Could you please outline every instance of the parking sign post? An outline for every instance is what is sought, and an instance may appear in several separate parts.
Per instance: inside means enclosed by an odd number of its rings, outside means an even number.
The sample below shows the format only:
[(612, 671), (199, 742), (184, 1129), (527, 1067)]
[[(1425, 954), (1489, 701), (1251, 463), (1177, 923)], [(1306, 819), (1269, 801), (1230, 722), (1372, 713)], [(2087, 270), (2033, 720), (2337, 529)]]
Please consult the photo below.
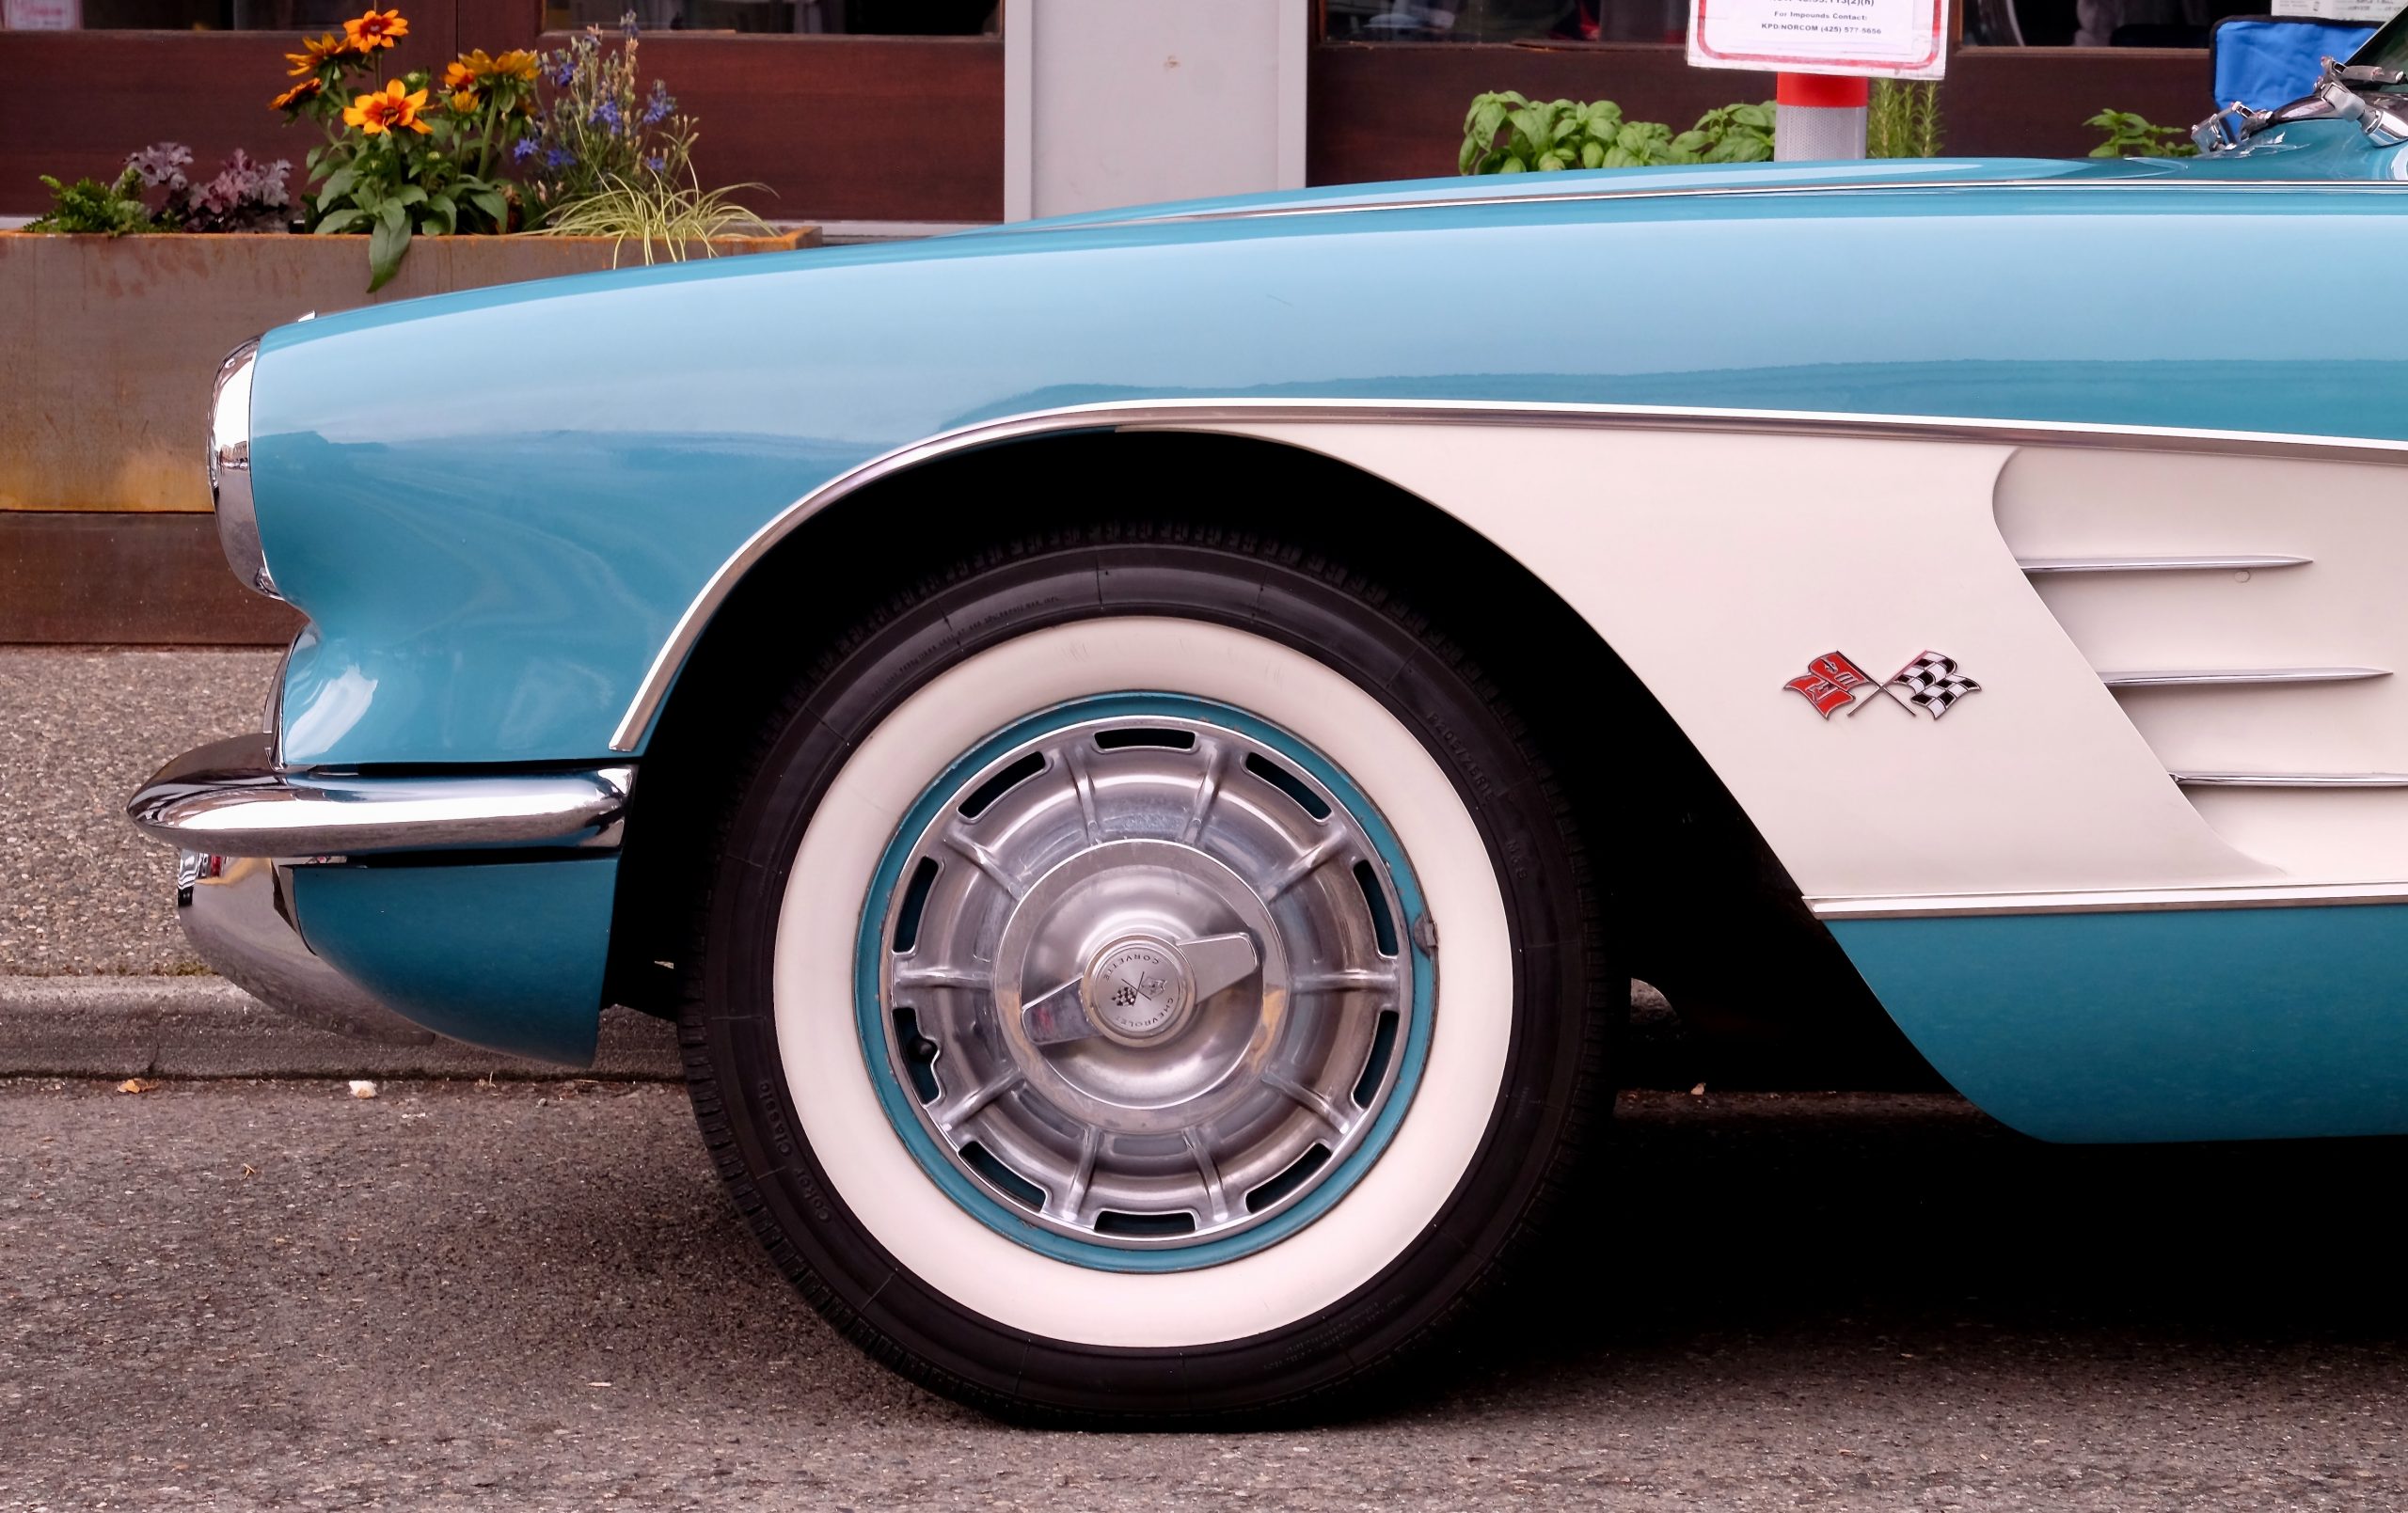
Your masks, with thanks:
[(1866, 156), (1869, 82), (1863, 77), (1782, 71), (1776, 76), (1775, 160), (1783, 162), (1861, 159)]

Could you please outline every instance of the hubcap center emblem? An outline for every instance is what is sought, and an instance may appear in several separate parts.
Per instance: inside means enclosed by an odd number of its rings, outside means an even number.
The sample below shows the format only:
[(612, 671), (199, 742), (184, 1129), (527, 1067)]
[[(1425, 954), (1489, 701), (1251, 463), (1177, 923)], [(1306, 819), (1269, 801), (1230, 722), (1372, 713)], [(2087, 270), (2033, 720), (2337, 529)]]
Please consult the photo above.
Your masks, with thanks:
[(1132, 1044), (1150, 1042), (1172, 1032), (1184, 1022), (1193, 999), (1192, 979), (1186, 963), (1175, 944), (1155, 936), (1133, 935), (1114, 939), (1095, 954), (1083, 979), (1082, 993), (1089, 1017), (1109, 1037)]

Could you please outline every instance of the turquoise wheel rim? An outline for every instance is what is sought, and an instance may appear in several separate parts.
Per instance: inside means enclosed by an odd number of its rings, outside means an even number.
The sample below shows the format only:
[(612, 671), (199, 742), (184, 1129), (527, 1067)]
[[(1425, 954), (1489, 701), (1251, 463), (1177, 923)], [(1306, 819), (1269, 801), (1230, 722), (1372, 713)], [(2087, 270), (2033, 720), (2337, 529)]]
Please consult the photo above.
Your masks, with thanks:
[[(1434, 965), (1423, 942), (1427, 933), (1424, 897), (1395, 832), (1351, 777), (1299, 736), (1228, 704), (1165, 692), (1129, 692), (1073, 700), (1017, 720), (950, 762), (910, 807), (882, 853), (866, 893), (857, 932), (854, 991), (859, 1048), (887, 1121), (930, 1180), (987, 1228), (1040, 1254), (1095, 1269), (1135, 1272), (1185, 1270), (1215, 1265), (1259, 1252), (1307, 1227), (1339, 1203), (1384, 1154), (1410, 1106), (1428, 1057), (1434, 1017)], [(913, 1049), (937, 1044), (924, 1035), (908, 1045), (904, 1035), (933, 1001), (927, 987), (906, 988), (890, 982), (890, 965), (918, 942), (892, 951), (905, 938), (905, 912), (923, 908), (928, 859), (937, 849), (931, 836), (980, 803), (1029, 764), (1029, 752), (1049, 747), (1070, 754), (1091, 726), (1109, 738), (1112, 727), (1143, 729), (1147, 721), (1161, 721), (1171, 735), (1186, 728), (1249, 753), (1244, 769), (1276, 785), (1300, 806), (1326, 805), (1345, 825), (1346, 851), (1360, 850), (1351, 873), (1362, 890), (1357, 901), (1381, 940), (1379, 969), (1395, 975), (1341, 1012), (1323, 1008), (1318, 1020), (1297, 1003), (1316, 1003), (1311, 984), (1333, 974), (1303, 972), (1275, 997), (1274, 978), (1288, 965), (1277, 931), (1257, 933), (1258, 976), (1214, 996), (1197, 993), (1184, 1009), (1191, 1020), (1165, 1030), (1162, 1046), (1135, 1038), (1152, 1028), (1106, 1017), (1122, 1012), (1096, 993), (1096, 970), (1117, 970), (1131, 953), (1101, 953), (1075, 995), (1063, 988), (1045, 1000), (1050, 1003), (1081, 1001), (1070, 1017), (1085, 1019), (1085, 1038), (1036, 1051), (1002, 1029), (1007, 1017), (1023, 1040), (1045, 1008), (1029, 1009), (1026, 991), (1004, 985), (980, 991), (954, 984), (946, 1021), (952, 1048), (923, 1066)], [(980, 1119), (1001, 1119), (1005, 1105), (1036, 1120), (1073, 1117), (1055, 1110), (1048, 1098), (1083, 1108), (1104, 1074), (1176, 1060), (1172, 1048), (1212, 1044), (1221, 1026), (1245, 1023), (1249, 995), (1261, 1023), (1255, 1043), (1291, 1044), (1321, 1023), (1382, 1022), (1361, 1005), (1374, 1002), (1392, 1031), (1383, 1050), (1376, 1040), (1361, 1075), (1379, 1081), (1370, 1104), (1357, 1110), (1324, 1086), (1317, 1099), (1310, 1092), (1290, 1094), (1304, 1111), (1279, 1126), (1284, 1141), (1293, 1143), (1296, 1130), (1325, 1123), (1323, 1160), (1291, 1163), (1278, 1180), (1228, 1192), (1227, 1215), (1211, 1154), (1197, 1161), (1214, 1185), (1211, 1208), (1193, 1206), (1199, 1235), (1133, 1228), (1105, 1233), (1104, 1222), (1119, 1216), (1107, 1209), (1095, 1216), (1093, 1234), (1081, 1231), (1079, 1182), (1090, 1171), (1100, 1192), (1107, 1176), (1094, 1150), (1135, 1149), (1153, 1154), (1131, 1159), (1130, 1183), (1167, 1180), (1146, 1174), (1165, 1169), (1164, 1136), (1118, 1130), (1101, 1135), (1086, 1156), (1087, 1167), (1069, 1183), (1066, 1207), (1063, 1181), (1018, 1183), (991, 1158), (978, 1163), (984, 1143), (943, 1139), (931, 1110), (961, 1098), (958, 1087), (945, 1096), (931, 1070), (1003, 1041), (1013, 1041), (1023, 1081), (950, 1128), (956, 1135)], [(1003, 932), (1005, 948), (1022, 916), (1039, 913), (1034, 901), (1079, 868), (1065, 863), (1018, 884), (1031, 890), (1006, 909), (1014, 922)], [(1167, 856), (1170, 838), (1148, 836), (1094, 847), (1095, 857)], [(1255, 1095), (1233, 1072), (1201, 1095), (1231, 1100)], [(1344, 898), (1339, 867), (1329, 863), (1313, 887), (1322, 900)], [(1240, 817), (1258, 822), (1280, 807), (1259, 787)], [(1259, 1215), (1235, 1213), (1306, 1167), (1306, 1175), (1267, 1203)], [(1057, 1074), (1057, 1054), (1090, 1056), (1102, 1074), (1074, 1063), (1076, 1076)], [(1180, 1112), (1145, 1106), (1127, 1117), (1175, 1121)], [(1329, 1071), (1343, 1084), (1348, 1052), (1340, 1040)], [(1228, 869), (1191, 860), (1197, 872), (1215, 877)], [(1207, 969), (1194, 966), (1188, 974), (1204, 987)], [(1099, 834), (1093, 806), (1086, 816), (1090, 836)], [(1014, 992), (1021, 993), (1019, 1013), (1006, 1013)], [(1192, 849), (1212, 852), (1200, 835)], [(1238, 786), (1225, 779), (1222, 792), (1238, 794)], [(1022, 786), (1028, 795), (1040, 791), (1032, 780)], [(1282, 767), (1311, 780), (1299, 784)], [(1012, 1073), (1007, 1067), (991, 1080), (1004, 1082)], [(1263, 1144), (1273, 1160), (1286, 1153)], [(1106, 1084), (1104, 1092), (1117, 1097), (1117, 1084)], [(984, 864), (1002, 875), (991, 856)], [(1141, 946), (1134, 958), (1151, 959)]]

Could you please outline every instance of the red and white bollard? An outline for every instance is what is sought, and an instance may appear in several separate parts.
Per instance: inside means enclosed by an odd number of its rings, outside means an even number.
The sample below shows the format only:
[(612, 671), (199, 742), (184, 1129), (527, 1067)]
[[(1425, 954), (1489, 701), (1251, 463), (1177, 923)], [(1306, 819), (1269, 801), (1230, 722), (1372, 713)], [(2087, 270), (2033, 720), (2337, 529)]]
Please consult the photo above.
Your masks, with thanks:
[(1866, 121), (1869, 94), (1868, 81), (1863, 77), (1782, 72), (1777, 74), (1775, 159), (1783, 162), (1861, 159), (1866, 156)]

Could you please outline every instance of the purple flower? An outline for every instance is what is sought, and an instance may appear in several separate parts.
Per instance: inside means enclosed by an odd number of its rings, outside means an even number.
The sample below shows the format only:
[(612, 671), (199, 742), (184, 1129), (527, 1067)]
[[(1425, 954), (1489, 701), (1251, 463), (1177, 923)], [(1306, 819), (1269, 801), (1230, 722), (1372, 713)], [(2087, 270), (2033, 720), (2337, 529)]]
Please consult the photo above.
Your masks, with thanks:
[(182, 143), (163, 142), (146, 148), (129, 156), (127, 165), (138, 173), (144, 184), (154, 187), (164, 185), (171, 190), (185, 188), (188, 180), (182, 170), (193, 162), (191, 150)]
[(674, 100), (666, 93), (664, 84), (657, 79), (642, 114), (642, 122), (647, 125), (656, 124), (667, 117), (674, 108)]
[(665, 155), (654, 154), (644, 159), (644, 165), (650, 172), (660, 173), (665, 167)]
[(560, 62), (553, 74), (552, 82), (559, 87), (565, 87), (574, 82), (577, 72), (577, 66), (574, 58), (571, 55), (564, 53), (560, 55)]
[(514, 160), (522, 163), (532, 157), (539, 148), (535, 139), (531, 137), (522, 137), (512, 147), (511, 153)]
[(575, 154), (567, 150), (557, 147), (547, 150), (545, 164), (547, 168), (556, 169), (574, 165), (577, 160)]
[(615, 101), (606, 99), (597, 103), (591, 112), (590, 120), (605, 124), (616, 134), (620, 131), (622, 124), (621, 113)]

